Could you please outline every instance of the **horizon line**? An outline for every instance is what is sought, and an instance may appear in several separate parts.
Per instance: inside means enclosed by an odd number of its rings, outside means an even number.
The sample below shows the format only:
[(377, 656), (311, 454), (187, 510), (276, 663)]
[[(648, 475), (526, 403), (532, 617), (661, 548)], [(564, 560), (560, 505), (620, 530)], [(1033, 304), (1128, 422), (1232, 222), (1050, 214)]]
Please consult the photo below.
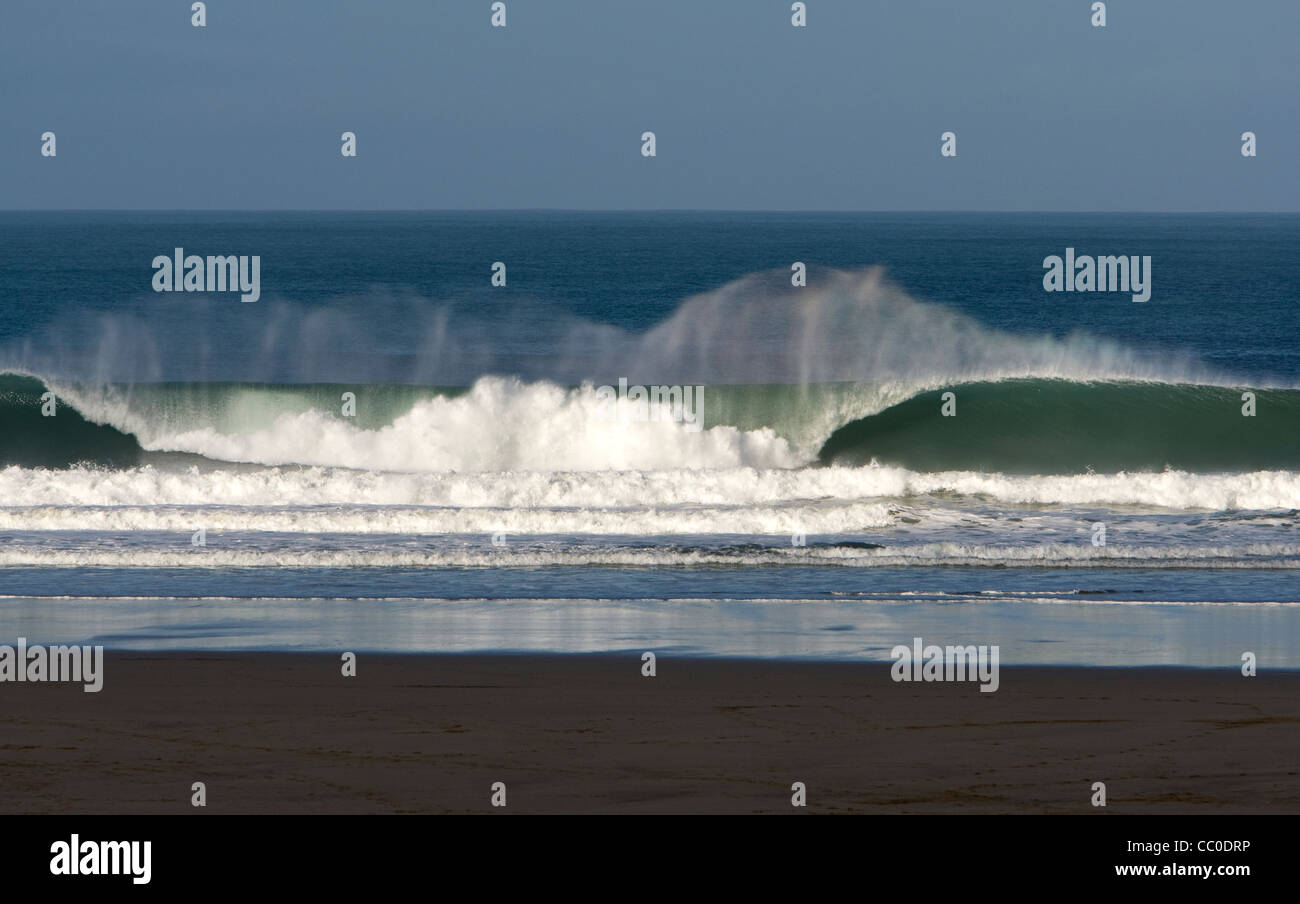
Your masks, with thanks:
[(590, 213), (608, 214), (629, 213), (839, 214), (1017, 214), (1124, 215), (1298, 215), (1300, 210), (1190, 210), (1127, 209), (1113, 210), (1035, 209), (912, 209), (710, 208), (582, 208), (552, 207), (404, 208), (394, 207), (372, 208), (219, 207), (185, 208), (74, 207), (0, 208), (0, 213), (345, 213)]

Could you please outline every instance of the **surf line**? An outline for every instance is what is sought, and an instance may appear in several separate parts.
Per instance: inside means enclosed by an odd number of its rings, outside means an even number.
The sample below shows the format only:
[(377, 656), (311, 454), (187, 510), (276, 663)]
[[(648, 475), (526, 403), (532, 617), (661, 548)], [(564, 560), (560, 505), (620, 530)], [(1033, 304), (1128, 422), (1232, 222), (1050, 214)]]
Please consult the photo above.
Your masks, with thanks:
[(155, 292), (181, 291), (188, 292), (241, 292), (241, 302), (257, 302), (260, 297), (260, 256), (209, 255), (205, 258), (198, 255), (185, 255), (182, 247), (176, 247), (173, 256), (159, 255), (152, 260), (152, 267), (155, 271), (151, 285)]
[(1151, 295), (1152, 281), (1151, 256), (1100, 256), (1096, 258), (1088, 255), (1076, 257), (1074, 247), (1067, 247), (1065, 257), (1050, 255), (1044, 259), (1043, 289), (1048, 292), (1131, 292), (1132, 302), (1147, 302)]

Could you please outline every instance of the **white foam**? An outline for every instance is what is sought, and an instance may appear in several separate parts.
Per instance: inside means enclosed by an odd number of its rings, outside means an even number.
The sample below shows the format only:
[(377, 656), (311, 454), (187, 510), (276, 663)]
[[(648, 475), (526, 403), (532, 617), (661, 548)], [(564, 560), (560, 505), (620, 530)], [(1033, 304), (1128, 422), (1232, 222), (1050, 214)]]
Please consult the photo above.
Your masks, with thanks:
[(916, 495), (951, 493), (966, 496), (983, 496), (1002, 503), (1037, 505), (1050, 504), (1080, 506), (1141, 506), (1178, 510), (1287, 510), (1300, 508), (1300, 473), (1289, 471), (1261, 471), (1238, 474), (1198, 474), (1185, 471), (1142, 472), (1111, 474), (1027, 476), (962, 472), (918, 473), (899, 468), (877, 468), (877, 488), (885, 495)]
[(224, 547), (214, 544), (203, 547), (136, 547), (98, 546), (75, 548), (11, 545), (0, 550), (0, 566), (138, 568), (344, 568), (367, 567), (425, 568), (503, 567), (630, 567), (753, 566), (798, 564), (851, 567), (981, 566), (1045, 568), (1058, 567), (1127, 567), (1189, 569), (1300, 568), (1300, 544), (1251, 544), (1203, 546), (1110, 546), (1098, 549), (1084, 544), (1050, 544), (1017, 546), (938, 543), (880, 549), (850, 547), (737, 549), (642, 547), (588, 548), (520, 548), (483, 546), (421, 549), (345, 549), (297, 548), (266, 550)]
[[(1031, 476), (953, 472), (926, 473), (875, 465), (794, 469), (738, 467), (707, 469), (682, 468), (620, 471), (381, 472), (322, 467), (286, 467), (167, 470), (150, 466), (123, 470), (84, 468), (53, 470), (8, 467), (0, 470), (0, 511), (12, 518), (23, 517), (14, 508), (79, 507), (237, 506), (255, 508), (330, 506), (409, 506), (528, 511), (571, 509), (586, 511), (672, 509), (662, 517), (688, 520), (691, 507), (734, 512), (731, 523), (740, 523), (746, 510), (803, 507), (800, 517), (816, 517), (812, 510), (825, 508), (836, 525), (861, 516), (863, 527), (883, 523), (875, 509), (852, 510), (855, 505), (897, 501), (907, 505), (946, 506), (952, 494), (1003, 505), (1130, 506), (1174, 510), (1300, 510), (1300, 473), (1285, 470), (1212, 475), (1175, 471), (1105, 475)], [(32, 523), (55, 514), (31, 513)]]
[(382, 429), (359, 429), (347, 418), (314, 410), (281, 414), (269, 425), (241, 432), (206, 425), (176, 430), (173, 424), (140, 415), (110, 393), (96, 394), (73, 388), (61, 389), (87, 418), (135, 433), (145, 450), (195, 453), (217, 461), (269, 464), (301, 464), (401, 472), (438, 471), (569, 470), (758, 467), (793, 467), (803, 460), (770, 428), (743, 431), (725, 424), (694, 431), (686, 424), (656, 417), (649, 420), (613, 419), (591, 385), (569, 390), (547, 382), (526, 383), (514, 378), (484, 377), (465, 395), (423, 399)]
[(331, 533), (428, 535), (433, 534), (582, 534), (650, 536), (674, 534), (791, 534), (798, 532), (837, 534), (889, 526), (895, 522), (890, 506), (863, 502), (837, 505), (644, 507), (632, 509), (444, 507), (334, 506), (259, 508), (255, 507), (137, 506), (46, 506), (31, 508), (0, 507), (0, 531), (169, 531), (189, 534), (200, 525), (209, 531), (251, 531), (311, 534)]

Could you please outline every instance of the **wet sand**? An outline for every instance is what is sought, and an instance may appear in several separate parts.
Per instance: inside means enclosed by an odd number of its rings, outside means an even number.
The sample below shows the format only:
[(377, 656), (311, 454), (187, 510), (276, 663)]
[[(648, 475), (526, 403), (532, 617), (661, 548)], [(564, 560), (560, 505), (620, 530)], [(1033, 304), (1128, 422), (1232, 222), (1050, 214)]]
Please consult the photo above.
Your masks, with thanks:
[[(1263, 672), (1253, 679), (1225, 670), (1002, 667), (999, 691), (982, 694), (975, 683), (894, 683), (887, 664), (659, 658), (655, 678), (642, 677), (640, 655), (360, 655), (357, 677), (342, 677), (339, 656), (281, 653), (109, 653), (102, 692), (85, 694), (80, 685), (0, 684), (0, 813), (366, 813), (370, 812), (849, 813), (1300, 813), (1300, 672)], [(207, 810), (191, 807), (192, 782), (206, 783)], [(1107, 783), (1107, 808), (1090, 806), (1095, 781)], [(807, 808), (790, 805), (794, 781), (807, 785)], [(491, 807), (493, 782), (506, 783), (506, 808)]]

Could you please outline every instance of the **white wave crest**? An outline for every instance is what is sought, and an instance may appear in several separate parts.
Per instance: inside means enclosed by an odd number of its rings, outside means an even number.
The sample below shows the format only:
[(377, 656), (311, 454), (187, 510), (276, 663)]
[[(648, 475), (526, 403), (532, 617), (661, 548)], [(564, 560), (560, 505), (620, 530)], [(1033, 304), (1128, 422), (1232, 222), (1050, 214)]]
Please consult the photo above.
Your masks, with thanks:
[(145, 450), (195, 453), (214, 460), (266, 464), (302, 464), (397, 472), (640, 469), (759, 467), (792, 467), (800, 463), (787, 441), (768, 427), (746, 431), (725, 424), (694, 431), (689, 424), (663, 417), (655, 407), (648, 421), (610, 415), (611, 409), (590, 384), (571, 390), (548, 383), (527, 383), (511, 378), (484, 377), (466, 394), (420, 400), (386, 427), (359, 430), (349, 418), (313, 410), (281, 414), (268, 425), (244, 432), (205, 425), (175, 430), (117, 407), (110, 395), (100, 399), (74, 389), (65, 390), (85, 417), (135, 433)]

